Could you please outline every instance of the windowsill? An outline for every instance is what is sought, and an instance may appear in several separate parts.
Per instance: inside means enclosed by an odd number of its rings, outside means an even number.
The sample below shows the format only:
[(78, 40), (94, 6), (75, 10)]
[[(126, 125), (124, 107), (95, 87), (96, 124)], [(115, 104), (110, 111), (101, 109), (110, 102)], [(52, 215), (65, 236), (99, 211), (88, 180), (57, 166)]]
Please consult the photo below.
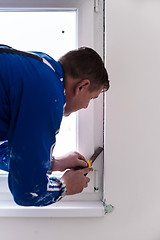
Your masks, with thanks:
[(93, 190), (93, 186), (92, 185), (86, 189), (84, 189), (83, 193), (74, 195), (72, 196), (66, 196), (60, 201), (56, 203), (43, 207), (26, 207), (20, 206), (15, 203), (11, 194), (8, 187), (8, 178), (7, 174), (5, 174), (0, 176), (1, 189), (0, 190), (0, 217), (55, 217), (100, 217), (104, 216), (105, 213), (103, 203), (100, 199), (101, 197), (101, 191), (95, 192)]
[(46, 217), (76, 217), (100, 217), (104, 216), (104, 210), (103, 203), (100, 201), (71, 201), (67, 202), (67, 201), (63, 202), (61, 201), (57, 203), (43, 207), (27, 207), (19, 206), (12, 201), (0, 201), (0, 217)]

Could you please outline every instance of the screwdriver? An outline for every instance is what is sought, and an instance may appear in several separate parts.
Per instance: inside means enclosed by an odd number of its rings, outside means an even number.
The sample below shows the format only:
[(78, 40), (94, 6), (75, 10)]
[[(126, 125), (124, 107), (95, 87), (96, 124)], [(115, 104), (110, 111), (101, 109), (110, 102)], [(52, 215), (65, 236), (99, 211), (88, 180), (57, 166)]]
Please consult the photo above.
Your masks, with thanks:
[(88, 165), (88, 167), (91, 167), (94, 162), (103, 150), (103, 148), (102, 147), (98, 147), (93, 154), (90, 159), (90, 160), (87, 161)]

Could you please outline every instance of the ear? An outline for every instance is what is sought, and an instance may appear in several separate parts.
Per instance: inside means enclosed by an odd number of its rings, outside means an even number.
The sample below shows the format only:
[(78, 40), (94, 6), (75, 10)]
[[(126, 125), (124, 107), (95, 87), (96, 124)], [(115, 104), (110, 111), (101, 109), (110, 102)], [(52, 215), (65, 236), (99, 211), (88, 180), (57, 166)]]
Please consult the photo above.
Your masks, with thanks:
[(86, 79), (84, 80), (82, 80), (76, 84), (75, 89), (75, 95), (77, 95), (85, 91), (86, 89), (87, 91), (90, 85), (90, 80)]

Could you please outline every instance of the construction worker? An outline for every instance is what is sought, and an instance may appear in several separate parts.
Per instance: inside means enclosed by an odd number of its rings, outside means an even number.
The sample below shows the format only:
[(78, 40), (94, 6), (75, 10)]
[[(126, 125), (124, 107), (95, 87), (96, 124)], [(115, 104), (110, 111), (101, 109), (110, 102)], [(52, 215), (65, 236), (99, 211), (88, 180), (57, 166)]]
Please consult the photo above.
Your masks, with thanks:
[[(59, 131), (61, 122), (63, 116), (67, 116), (74, 112), (87, 107), (91, 99), (97, 98), (102, 91), (108, 90), (109, 86), (108, 75), (101, 58), (92, 48), (83, 47), (69, 52), (56, 61), (47, 54), (39, 52), (23, 52), (4, 45), (0, 45), (0, 139), (1, 143), (0, 148), (0, 169), (9, 172), (8, 177), (9, 187), (14, 199), (17, 204), (25, 206), (44, 206), (55, 202), (59, 200), (64, 196), (79, 193), (87, 186), (90, 180), (87, 174), (93, 169), (88, 167), (86, 159), (79, 152), (74, 152), (60, 158), (54, 159), (52, 154), (56, 141), (56, 136)], [(48, 174), (57, 171), (63, 171), (68, 169), (61, 178), (57, 178)]]

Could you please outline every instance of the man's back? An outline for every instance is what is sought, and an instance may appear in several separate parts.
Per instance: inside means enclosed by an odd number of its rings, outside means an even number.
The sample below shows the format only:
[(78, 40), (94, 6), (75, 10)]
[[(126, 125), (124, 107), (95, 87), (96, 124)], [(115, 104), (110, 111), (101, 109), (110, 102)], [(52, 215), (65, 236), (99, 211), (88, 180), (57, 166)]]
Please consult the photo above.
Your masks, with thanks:
[[(65, 102), (63, 80), (63, 72), (60, 63), (56, 62), (50, 58), (50, 62), (52, 63), (54, 70), (49, 66), (42, 62), (34, 58), (17, 54), (8, 53), (0, 53), (0, 108), (0, 141), (8, 140), (9, 146), (9, 158), (10, 162), (9, 167), (9, 186), (15, 199), (19, 204), (28, 205), (42, 205), (54, 200), (52, 195), (47, 192), (48, 179), (46, 174), (50, 164), (50, 148), (55, 142), (55, 136), (58, 132), (63, 114), (63, 109)], [(41, 55), (48, 59), (47, 55), (38, 53)], [(58, 197), (59, 193), (55, 194), (54, 198)], [(47, 193), (49, 196), (45, 197)], [(30, 193), (36, 193), (35, 195)]]

